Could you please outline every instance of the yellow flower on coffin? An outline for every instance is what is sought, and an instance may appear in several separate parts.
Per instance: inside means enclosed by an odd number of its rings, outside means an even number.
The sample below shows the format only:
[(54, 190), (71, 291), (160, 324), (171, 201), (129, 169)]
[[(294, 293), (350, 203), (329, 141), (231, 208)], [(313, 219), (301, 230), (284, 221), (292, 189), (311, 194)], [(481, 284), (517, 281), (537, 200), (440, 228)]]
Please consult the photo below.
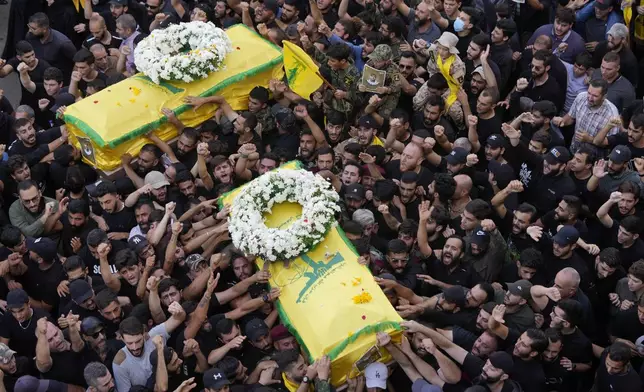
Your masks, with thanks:
[(369, 293), (365, 291), (365, 292), (353, 297), (352, 299), (355, 304), (365, 304), (371, 302), (373, 298), (372, 297)]
[(120, 102), (116, 102), (116, 105), (120, 107), (122, 107), (121, 103)]
[(131, 98), (130, 100), (129, 98), (129, 102), (134, 103), (137, 101), (133, 98)]
[(136, 87), (132, 87), (131, 90), (134, 95), (134, 96), (138, 96), (141, 92), (141, 89)]
[(361, 284), (362, 280), (361, 278), (357, 277), (352, 280), (352, 284), (355, 288), (355, 286), (359, 286)]

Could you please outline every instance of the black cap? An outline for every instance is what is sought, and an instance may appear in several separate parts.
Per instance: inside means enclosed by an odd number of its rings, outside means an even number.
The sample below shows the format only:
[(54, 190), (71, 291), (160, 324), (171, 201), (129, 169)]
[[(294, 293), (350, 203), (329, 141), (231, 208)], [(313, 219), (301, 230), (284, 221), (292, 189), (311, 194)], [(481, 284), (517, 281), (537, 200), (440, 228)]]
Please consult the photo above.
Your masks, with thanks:
[(76, 98), (72, 94), (68, 93), (61, 93), (56, 96), (54, 105), (49, 109), (53, 112), (55, 112), (62, 106), (69, 106), (75, 103), (76, 102)]
[(486, 232), (479, 224), (472, 233), (471, 238), (471, 243), (475, 244), (479, 246), (486, 246), (489, 244), (490, 240), (490, 236), (488, 232)]
[(487, 139), (487, 145), (494, 149), (501, 148), (505, 148), (506, 146), (506, 141), (504, 137), (502, 135), (498, 134), (491, 134)]
[(503, 371), (506, 374), (511, 374), (514, 364), (511, 355), (505, 352), (501, 351), (493, 352), (489, 357), (490, 363), (496, 368)]
[(614, 147), (609, 156), (609, 158), (612, 162), (620, 164), (630, 161), (632, 154), (630, 148), (624, 145), (618, 145)]
[(131, 250), (135, 251), (138, 256), (148, 245), (148, 243), (147, 238), (141, 235), (133, 235), (128, 241), (128, 245)]
[(104, 328), (104, 325), (97, 317), (91, 316), (84, 318), (81, 322), (81, 327), (80, 329), (82, 334), (88, 335), (92, 335)]
[(516, 179), (515, 173), (511, 166), (507, 164), (503, 164), (496, 160), (492, 160), (488, 162), (488, 171), (492, 173), (499, 189), (503, 189), (508, 185), (510, 181)]
[(565, 225), (554, 235), (552, 241), (560, 245), (566, 246), (571, 245), (577, 242), (579, 238), (579, 233), (577, 229), (573, 226), (569, 225)]
[(35, 238), (27, 237), (26, 242), (28, 250), (33, 252), (39, 255), (46, 262), (50, 263), (56, 258), (57, 246), (56, 242), (47, 237), (43, 237)]
[(365, 197), (365, 190), (362, 184), (351, 184), (345, 187), (345, 198), (348, 198), (358, 200), (363, 200)]
[(204, 388), (211, 389), (217, 389), (221, 388), (226, 385), (230, 385), (230, 381), (226, 377), (223, 371), (217, 368), (211, 368), (204, 373), (203, 378), (203, 382)]
[(70, 295), (73, 301), (80, 304), (90, 298), (94, 295), (91, 285), (83, 279), (76, 279), (70, 283), (69, 287)]
[(468, 152), (464, 149), (460, 147), (456, 147), (445, 157), (446, 161), (451, 165), (465, 164), (467, 162), (467, 158)]
[(545, 159), (549, 164), (553, 164), (567, 163), (571, 158), (570, 151), (569, 153), (568, 149), (562, 146), (557, 146), (552, 148), (549, 152), (545, 154)]
[[(168, 364), (172, 359), (174, 351), (171, 347), (164, 346), (163, 352), (165, 363)], [(149, 358), (152, 369), (156, 369), (158, 361), (158, 350), (155, 348), (150, 354)]]
[(594, 5), (594, 7), (598, 8), (602, 10), (605, 10), (613, 6), (613, 1), (611, 0), (595, 0)]
[(11, 309), (15, 309), (20, 308), (25, 305), (29, 303), (29, 298), (24, 289), (18, 288), (19, 289), (14, 289), (9, 292), (6, 300), (7, 304), (7, 308)]
[(372, 115), (365, 115), (360, 118), (358, 123), (360, 127), (363, 127), (371, 129), (379, 129), (380, 127), (379, 123), (376, 120)]
[(263, 320), (258, 318), (254, 318), (247, 323), (245, 327), (245, 335), (250, 341), (254, 342), (261, 338), (261, 337), (268, 336), (270, 332), (269, 328)]
[(464, 288), (460, 286), (455, 285), (450, 287), (443, 290), (443, 296), (445, 300), (456, 305), (461, 308), (465, 307), (466, 303), (466, 296)]
[(128, 0), (110, 0), (109, 3), (112, 3), (117, 4), (123, 6), (127, 6), (128, 4)]

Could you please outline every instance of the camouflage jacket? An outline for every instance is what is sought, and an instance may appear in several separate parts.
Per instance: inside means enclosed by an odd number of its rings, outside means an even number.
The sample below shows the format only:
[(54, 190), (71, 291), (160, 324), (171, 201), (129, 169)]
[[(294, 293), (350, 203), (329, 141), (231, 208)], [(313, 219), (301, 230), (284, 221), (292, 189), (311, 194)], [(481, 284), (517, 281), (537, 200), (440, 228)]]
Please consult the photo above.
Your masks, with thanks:
[(349, 59), (350, 65), (345, 69), (334, 70), (327, 66), (328, 57), (316, 48), (314, 47), (309, 53), (313, 55), (314, 60), (320, 64), (320, 67), (324, 69), (324, 74), (327, 78), (328, 82), (339, 90), (345, 91), (348, 95), (343, 99), (335, 99), (333, 90), (329, 88), (325, 88), (324, 95), (323, 94), (325, 107), (329, 107), (346, 115), (350, 115), (354, 110), (358, 102), (357, 89), (357, 85), (360, 80), (360, 74), (354, 64), (353, 59)]

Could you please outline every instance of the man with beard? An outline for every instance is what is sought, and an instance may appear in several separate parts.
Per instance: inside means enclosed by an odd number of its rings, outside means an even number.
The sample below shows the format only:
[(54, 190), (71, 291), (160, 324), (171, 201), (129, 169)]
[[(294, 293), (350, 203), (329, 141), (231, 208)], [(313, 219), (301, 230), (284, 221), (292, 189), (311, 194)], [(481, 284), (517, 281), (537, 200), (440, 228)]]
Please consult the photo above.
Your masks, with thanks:
[(128, 238), (130, 230), (135, 226), (136, 221), (133, 210), (126, 206), (119, 195), (114, 183), (110, 181), (102, 181), (96, 188), (96, 196), (103, 211), (102, 217), (104, 218), (109, 228), (108, 237), (113, 240), (124, 240)]
[(2, 316), (2, 321), (0, 324), (0, 342), (6, 344), (20, 355), (31, 358), (35, 357), (37, 341), (35, 335), (37, 320), (46, 317), (52, 322), (51, 316), (45, 310), (38, 308), (34, 308), (30, 306), (30, 300), (26, 292), (21, 287), (10, 291), (5, 299), (7, 303), (6, 307), (8, 311)]
[(500, 78), (497, 81), (499, 87), (499, 91), (505, 91), (507, 84), (512, 73), (512, 69), (514, 65), (513, 52), (509, 44), (510, 39), (517, 31), (517, 25), (512, 18), (508, 18), (498, 20), (493, 30), (491, 31), (490, 36), (492, 44), (490, 46), (490, 55), (492, 60), (498, 65)]
[(572, 195), (565, 195), (554, 210), (552, 210), (543, 215), (535, 224), (544, 228), (544, 229), (550, 237), (554, 236), (557, 232), (560, 225), (566, 225), (575, 227), (578, 230), (580, 237), (586, 238), (588, 234), (588, 228), (582, 219), (583, 207), (581, 199), (579, 197)]
[(18, 184), (19, 199), (12, 204), (9, 210), (9, 217), (13, 225), (19, 228), (25, 236), (51, 236), (62, 229), (62, 225), (59, 220), (61, 215), (66, 207), (67, 200), (62, 200), (59, 202), (53, 199), (43, 196), (36, 182), (32, 180), (25, 180)]
[(508, 343), (514, 342), (512, 353), (514, 361), (514, 366), (510, 375), (512, 379), (518, 382), (524, 391), (531, 392), (537, 392), (542, 391), (545, 385), (545, 375), (539, 360), (541, 354), (547, 347), (548, 341), (543, 331), (533, 328), (529, 329), (522, 333), (509, 327), (504, 324), (504, 317), (506, 310), (506, 305), (497, 305), (488, 321), (488, 326), (491, 331)]
[(85, 368), (83, 373), (86, 384), (90, 387), (86, 390), (89, 392), (117, 392), (114, 380), (108, 368), (105, 364), (98, 362), (90, 362)]
[(418, 284), (417, 275), (423, 271), (417, 263), (409, 260), (409, 253), (406, 245), (402, 240), (394, 239), (388, 242), (386, 258), (387, 262), (387, 268), (394, 276), (397, 282), (410, 289), (415, 290)]
[(612, 245), (618, 248), (620, 252), (622, 266), (627, 269), (636, 261), (641, 259), (641, 255), (644, 250), (644, 242), (640, 239), (641, 225), (641, 218), (634, 216), (628, 216), (620, 221), (611, 218), (607, 214), (607, 204), (613, 204), (620, 197), (619, 192), (613, 192), (609, 200), (598, 211), (597, 216), (605, 227), (609, 228), (610, 232)]
[[(399, 159), (392, 160), (385, 165), (386, 177), (387, 178), (398, 180), (402, 179), (403, 173), (410, 172), (417, 174), (417, 185), (424, 188), (433, 182), (433, 173), (428, 169), (422, 165), (424, 158), (423, 150), (422, 147), (414, 143), (409, 143), (404, 148)], [(374, 175), (373, 170), (370, 170)]]
[(558, 272), (565, 268), (570, 267), (575, 269), (581, 277), (581, 287), (587, 287), (590, 282), (590, 278), (586, 263), (578, 253), (574, 252), (579, 239), (579, 231), (573, 226), (566, 225), (561, 227), (551, 239), (548, 235), (544, 235), (542, 227), (532, 226), (527, 229), (527, 233), (537, 244), (544, 255), (547, 277), (549, 281), (555, 278)]
[(624, 181), (632, 181), (639, 184), (638, 173), (629, 168), (629, 164), (632, 154), (629, 148), (624, 145), (617, 145), (611, 152), (608, 157), (608, 163), (603, 159), (597, 161), (593, 169), (593, 174), (589, 181), (587, 186), (589, 191), (594, 192), (599, 192), (599, 195), (609, 195), (616, 190)]
[(38, 163), (49, 154), (68, 141), (68, 133), (65, 126), (55, 127), (43, 132), (36, 132), (30, 120), (23, 118), (15, 120), (13, 127), (17, 140), (13, 141), (7, 150), (9, 156), (19, 154), (24, 156), (31, 167)]
[(100, 15), (93, 15), (89, 20), (89, 30), (91, 34), (88, 38), (83, 41), (83, 47), (89, 50), (91, 46), (97, 43), (101, 43), (108, 51), (109, 55), (118, 56), (118, 50), (123, 40), (122, 38), (112, 35), (107, 27), (105, 19)]
[(575, 13), (572, 9), (566, 8), (559, 8), (556, 12), (554, 24), (546, 24), (536, 29), (526, 44), (527, 45), (533, 45), (538, 36), (545, 35), (551, 38), (553, 42), (553, 53), (557, 56), (564, 62), (569, 63), (573, 63), (576, 57), (580, 54), (586, 52), (585, 44), (584, 40), (577, 32), (572, 29), (575, 22)]
[[(146, 236), (150, 228), (149, 218), (151, 213), (155, 210), (154, 205), (152, 201), (148, 199), (141, 199), (136, 202), (134, 208), (134, 212), (137, 225), (131, 229), (128, 238), (128, 240), (137, 235), (142, 236)], [(148, 185), (144, 186), (149, 189), (152, 188)], [(126, 199), (126, 204), (128, 201)]]
[(71, 300), (66, 306), (61, 308), (59, 314), (58, 325), (62, 328), (66, 328), (65, 317), (70, 313), (79, 316), (81, 320), (90, 317), (99, 317), (100, 315), (97, 309), (95, 301), (95, 293), (90, 283), (83, 279), (77, 279), (70, 282), (69, 285), (69, 292)]
[(606, 35), (606, 40), (601, 40), (597, 45), (593, 54), (593, 68), (599, 68), (604, 57), (608, 52), (612, 52), (618, 54), (620, 58), (621, 68), (621, 72), (624, 77), (630, 81), (632, 85), (637, 87), (639, 84), (639, 68), (637, 58), (631, 50), (628, 42), (629, 38), (629, 28), (625, 25), (621, 23), (615, 23), (610, 28)]
[(305, 130), (300, 133), (299, 149), (299, 153), (297, 159), (303, 163), (305, 168), (309, 169), (314, 166), (314, 160), (316, 156), (316, 142), (315, 138), (310, 130)]
[(438, 39), (441, 33), (440, 27), (436, 24), (432, 22), (431, 14), (434, 10), (434, 6), (433, 3), (421, 2), (416, 5), (415, 9), (410, 7), (403, 2), (396, 2), (397, 10), (409, 21), (407, 37), (407, 42), (411, 44), (414, 43), (411, 48), (412, 50), (420, 49), (420, 45), (413, 41), (420, 40), (425, 41), (425, 45), (428, 43), (432, 43)]
[[(551, 120), (552, 124), (560, 128), (575, 124), (575, 136), (570, 147), (572, 152), (576, 152), (581, 145), (587, 145), (593, 142), (595, 136), (600, 132), (602, 128), (608, 125), (611, 119), (619, 116), (618, 110), (611, 102), (606, 99), (608, 85), (606, 81), (594, 79), (589, 82), (587, 92), (583, 92), (577, 95), (568, 113), (561, 117), (555, 117)], [(612, 126), (608, 134), (612, 135), (620, 132), (618, 127)], [(597, 147), (590, 145), (597, 155), (601, 155)]]
[[(182, 383), (187, 377), (188, 372), (194, 373), (195, 368), (190, 369), (188, 366), (183, 366), (183, 359), (181, 359), (176, 351), (169, 347), (165, 346), (164, 340), (162, 336), (158, 335), (151, 339), (154, 344), (155, 348), (150, 354), (148, 358), (152, 369), (152, 373), (147, 380), (145, 385), (148, 390), (174, 390), (179, 389)], [(207, 369), (207, 364), (202, 354), (203, 363), (196, 365), (199, 369), (200, 365)], [(186, 349), (182, 354), (192, 353), (194, 347), (192, 344), (186, 353)]]
[(300, 10), (299, 8), (300, 2), (296, 0), (285, 0), (282, 6), (280, 16), (279, 14), (279, 19), (276, 19), (275, 22), (281, 29), (285, 31), (290, 24), (296, 24), (299, 20), (299, 14)]
[[(412, 118), (412, 128), (416, 130), (425, 129), (429, 130), (431, 136), (435, 138), (445, 137), (451, 144), (456, 136), (456, 132), (444, 114), (446, 110), (445, 101), (442, 96), (433, 94), (428, 96), (422, 107), (422, 111), (416, 112)], [(434, 149), (437, 154), (441, 155), (445, 155), (445, 150), (438, 142)], [(430, 84), (431, 78), (428, 82)]]
[(72, 61), (73, 57), (76, 52), (76, 48), (69, 38), (59, 31), (50, 28), (50, 21), (45, 13), (39, 12), (32, 15), (29, 19), (28, 26), (29, 30), (26, 39), (32, 46), (37, 57), (47, 62), (52, 66), (61, 69), (65, 75), (70, 76), (73, 64)]
[(530, 290), (532, 286), (531, 282), (527, 280), (519, 280), (513, 283), (507, 283), (507, 288), (503, 300), (503, 304), (505, 307), (505, 323), (507, 327), (520, 333), (525, 331), (535, 326), (535, 321), (534, 313), (528, 304), (528, 302), (531, 298)]
[(144, 184), (144, 179), (147, 174), (152, 171), (163, 172), (163, 167), (160, 162), (161, 152), (155, 144), (147, 143), (141, 149), (137, 158), (136, 162), (132, 163), (133, 157), (127, 153), (121, 156), (121, 162), (127, 176), (134, 184), (136, 188), (142, 188)]
[(521, 140), (525, 143), (529, 143), (533, 135), (540, 131), (546, 132), (550, 137), (550, 142), (547, 147), (550, 148), (557, 146), (565, 146), (564, 138), (560, 131), (552, 128), (551, 121), (557, 113), (557, 109), (554, 103), (547, 100), (543, 100), (534, 103), (529, 111), (525, 111), (515, 118), (510, 124), (513, 128), (521, 130)]
[(418, 247), (421, 255), (427, 257), (433, 254), (433, 248), (442, 248), (446, 242), (443, 232), (450, 223), (451, 219), (448, 210), (444, 207), (440, 205), (430, 206), (430, 201), (422, 201), (418, 208), (419, 220), (417, 236)]
[(152, 373), (152, 367), (149, 360), (150, 353), (154, 350), (155, 346), (151, 339), (155, 336), (161, 336), (165, 344), (171, 333), (182, 324), (186, 315), (180, 304), (176, 303), (171, 304), (168, 310), (172, 316), (162, 324), (155, 326), (146, 333), (143, 324), (136, 318), (130, 317), (122, 321), (119, 327), (119, 331), (126, 346), (119, 351), (115, 357), (113, 363), (114, 376), (118, 390), (129, 390), (132, 385), (144, 385)]
[[(611, 128), (605, 127), (597, 134), (593, 140), (593, 144), (600, 147), (605, 147), (607, 146), (612, 148), (618, 145), (626, 145), (631, 151), (633, 158), (640, 158), (644, 156), (644, 113), (640, 113), (631, 117), (627, 131), (628, 132), (621, 132), (608, 137), (606, 135)], [(617, 123), (618, 118), (616, 118), (610, 123)], [(621, 118), (619, 118), (620, 122), (617, 126), (621, 126)]]
[(593, 391), (602, 392), (608, 392), (616, 390), (642, 390), (642, 380), (631, 364), (631, 360), (634, 356), (629, 345), (617, 342), (608, 347), (600, 356), (600, 364), (596, 376)]
[[(255, 26), (259, 27), (260, 24), (263, 24), (266, 29), (279, 28), (279, 27), (276, 23), (276, 18), (279, 12), (280, 8), (279, 3), (275, 0), (268, 0), (258, 5), (254, 10), (254, 19), (253, 19)], [(260, 27), (260, 33), (262, 30)]]
[(246, 323), (244, 334), (250, 343), (255, 349), (245, 355), (242, 362), (244, 366), (250, 369), (254, 369), (261, 360), (266, 357), (271, 355), (274, 351), (273, 342), (271, 338), (270, 331), (264, 320), (257, 318), (253, 318)]
[(427, 275), (419, 275), (419, 279), (423, 282), (420, 291), (423, 296), (430, 297), (440, 293), (440, 291), (448, 287), (456, 285), (466, 287), (471, 285), (471, 276), (468, 270), (462, 264), (465, 243), (462, 238), (455, 236), (451, 236), (446, 241), (440, 253), (440, 259), (433, 254), (426, 262), (427, 268)]
[(518, 260), (518, 255), (525, 249), (533, 246), (526, 234), (526, 230), (535, 220), (537, 216), (537, 212), (535, 207), (528, 203), (522, 203), (513, 211), (509, 211), (504, 204), (507, 197), (512, 194), (523, 192), (523, 184), (518, 180), (512, 180), (509, 184), (494, 196), (491, 201), (492, 205), (501, 219), (500, 225), (503, 233), (509, 233), (505, 239), (508, 247), (507, 259), (513, 262)]
[(416, 172), (406, 171), (402, 173), (398, 186), (400, 202), (405, 206), (407, 213), (407, 218), (417, 221), (419, 217), (418, 212), (421, 201), (417, 196), (418, 175)]
[(567, 371), (561, 364), (560, 354), (563, 348), (563, 342), (562, 337), (558, 330), (554, 328), (546, 328), (545, 333), (548, 340), (548, 347), (543, 352), (541, 357), (543, 369), (546, 377), (546, 387), (548, 391), (555, 392), (564, 392), (563, 380), (567, 375)]
[(491, 283), (497, 280), (504, 262), (505, 254), (507, 247), (505, 242), (493, 222), (487, 218), (471, 232), (465, 238), (467, 245), (464, 260), (472, 270), (474, 281), (483, 281)]
[(525, 73), (517, 80), (515, 91), (511, 94), (510, 103), (510, 107), (515, 107), (523, 111), (529, 110), (534, 102), (546, 100), (553, 102), (557, 108), (557, 113), (563, 108), (565, 87), (560, 85), (555, 77), (550, 76), (551, 62), (556, 61), (550, 52), (545, 50), (539, 50), (534, 55), (531, 61), (531, 70), (529, 75)]
[(365, 192), (364, 188), (361, 184), (357, 183), (353, 183), (344, 187), (344, 204), (346, 208), (347, 215), (348, 221), (355, 212), (363, 207), (366, 202), (365, 196)]
[(98, 227), (96, 221), (90, 218), (90, 208), (88, 202), (82, 199), (75, 199), (68, 202), (67, 210), (62, 215), (61, 220), (63, 227), (61, 233), (61, 244), (63, 248), (63, 255), (68, 257), (78, 253), (82, 247), (86, 245), (89, 232)]
[(106, 338), (111, 339), (115, 338), (118, 331), (120, 322), (128, 315), (132, 307), (122, 307), (116, 294), (108, 288), (106, 288), (96, 294), (95, 298), (95, 302), (100, 315), (100, 319), (105, 327)]
[(476, 116), (472, 115), (467, 115), (468, 131), (468, 138), (472, 145), (472, 152), (480, 155), (481, 144), (478, 140), (485, 140), (486, 150), (492, 135), (496, 135), (497, 139), (492, 140), (495, 149), (505, 143), (500, 134), (502, 119), (495, 111), (499, 98), (497, 89), (493, 87), (487, 87), (479, 94), (476, 100)]
[(621, 265), (621, 260), (620, 253), (616, 248), (610, 247), (604, 249), (595, 257), (594, 264), (594, 275), (586, 292), (589, 300), (593, 305), (595, 316), (594, 320), (589, 321), (596, 323), (600, 339), (606, 339), (605, 332), (611, 319), (611, 293), (614, 293), (618, 282), (626, 275)]
[(632, 105), (636, 98), (634, 87), (629, 80), (622, 76), (621, 72), (620, 59), (619, 55), (613, 52), (608, 52), (603, 58), (601, 64), (601, 68), (594, 71), (591, 76), (592, 79), (602, 79), (608, 83), (607, 99), (614, 104), (620, 113), (626, 108)]
[(42, 378), (56, 380), (79, 387), (84, 384), (84, 380), (80, 372), (70, 371), (70, 369), (78, 369), (83, 368), (84, 362), (81, 353), (84, 347), (84, 343), (80, 336), (80, 322), (77, 315), (68, 315), (67, 320), (69, 335), (69, 341), (66, 340), (61, 330), (44, 317), (38, 320), (35, 334), (37, 338), (36, 355), (36, 368), (40, 371)]
[(482, 90), (488, 87), (498, 87), (497, 83), (500, 79), (500, 71), (498, 66), (489, 55), (492, 42), (488, 34), (480, 33), (472, 37), (472, 38), (465, 52), (466, 54), (464, 61), (466, 69), (464, 81), (464, 86), (468, 96), (471, 108), (475, 106), (475, 99)]
[[(107, 287), (120, 296), (128, 297), (133, 305), (140, 302), (140, 298), (137, 293), (138, 284), (143, 275), (144, 282), (147, 282), (147, 276), (143, 271), (143, 263), (148, 264), (150, 258), (154, 261), (154, 255), (146, 256), (145, 262), (142, 262), (136, 253), (130, 249), (124, 249), (117, 252), (114, 257), (114, 266), (118, 272), (118, 275), (111, 272), (109, 262), (107, 258), (110, 248), (108, 244), (103, 243), (98, 246), (97, 251), (99, 256), (101, 275)], [(140, 238), (135, 236), (134, 239)]]
[(22, 376), (27, 375), (36, 375), (33, 362), (28, 358), (24, 356), (15, 356), (16, 352), (10, 349), (6, 344), (0, 343), (0, 369), (3, 373), (2, 378), (3, 386), (8, 391), (13, 390), (17, 380)]
[[(341, 141), (343, 136), (344, 130), (347, 120), (346, 116), (340, 112), (334, 111), (330, 111), (326, 116), (326, 120), (325, 131), (327, 138), (328, 145), (332, 147), (336, 148)], [(336, 157), (339, 157), (338, 150), (335, 150), (336, 154)]]
[[(517, 255), (517, 259), (505, 264), (502, 269), (498, 281), (493, 284), (495, 288), (506, 287), (508, 282), (519, 280), (525, 280), (535, 284), (545, 284), (545, 277), (543, 271), (543, 258), (541, 252), (531, 246), (525, 248)], [(532, 242), (532, 241), (526, 234), (526, 240)]]

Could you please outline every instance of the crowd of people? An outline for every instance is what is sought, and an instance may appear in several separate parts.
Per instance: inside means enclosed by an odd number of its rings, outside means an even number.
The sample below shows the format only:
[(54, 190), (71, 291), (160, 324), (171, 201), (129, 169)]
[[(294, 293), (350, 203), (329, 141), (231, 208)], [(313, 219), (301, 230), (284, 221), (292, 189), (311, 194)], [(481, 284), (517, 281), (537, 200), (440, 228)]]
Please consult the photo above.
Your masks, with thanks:
[[(10, 35), (0, 67), (0, 78), (17, 72), (23, 96), (16, 108), (4, 96), (0, 102), (0, 192), (0, 391), (181, 391), (327, 392), (333, 389), (331, 358), (312, 358), (278, 314), (279, 287), (270, 287), (271, 275), (231, 244), (227, 223), (228, 208), (218, 208), (217, 197), (293, 159), (329, 181), (341, 197), (338, 223), (403, 321), (402, 340), (378, 332), (376, 345), (394, 359), (390, 364), (372, 363), (345, 383), (350, 392), (367, 391), (635, 392), (644, 390), (644, 259), (642, 191), (644, 172), (644, 107), (640, 83), (644, 5), (628, 0), (420, 0), (269, 0), (245, 2), (238, 0), (76, 0), (14, 1), (0, 9), (10, 13)], [(66, 107), (137, 73), (133, 50), (152, 30), (197, 19), (225, 28), (241, 22), (279, 47), (285, 40), (302, 47), (318, 65), (324, 84), (310, 96), (302, 97), (289, 88), (288, 79), (267, 81), (248, 92), (248, 110), (235, 111), (223, 96), (187, 97), (186, 105), (216, 107), (214, 116), (195, 128), (185, 126), (170, 108), (160, 110), (179, 135), (171, 144), (150, 133), (138, 156), (122, 155), (122, 176), (109, 180), (83, 161), (62, 119)], [(366, 67), (385, 72), (384, 82), (374, 88), (361, 79)]]

